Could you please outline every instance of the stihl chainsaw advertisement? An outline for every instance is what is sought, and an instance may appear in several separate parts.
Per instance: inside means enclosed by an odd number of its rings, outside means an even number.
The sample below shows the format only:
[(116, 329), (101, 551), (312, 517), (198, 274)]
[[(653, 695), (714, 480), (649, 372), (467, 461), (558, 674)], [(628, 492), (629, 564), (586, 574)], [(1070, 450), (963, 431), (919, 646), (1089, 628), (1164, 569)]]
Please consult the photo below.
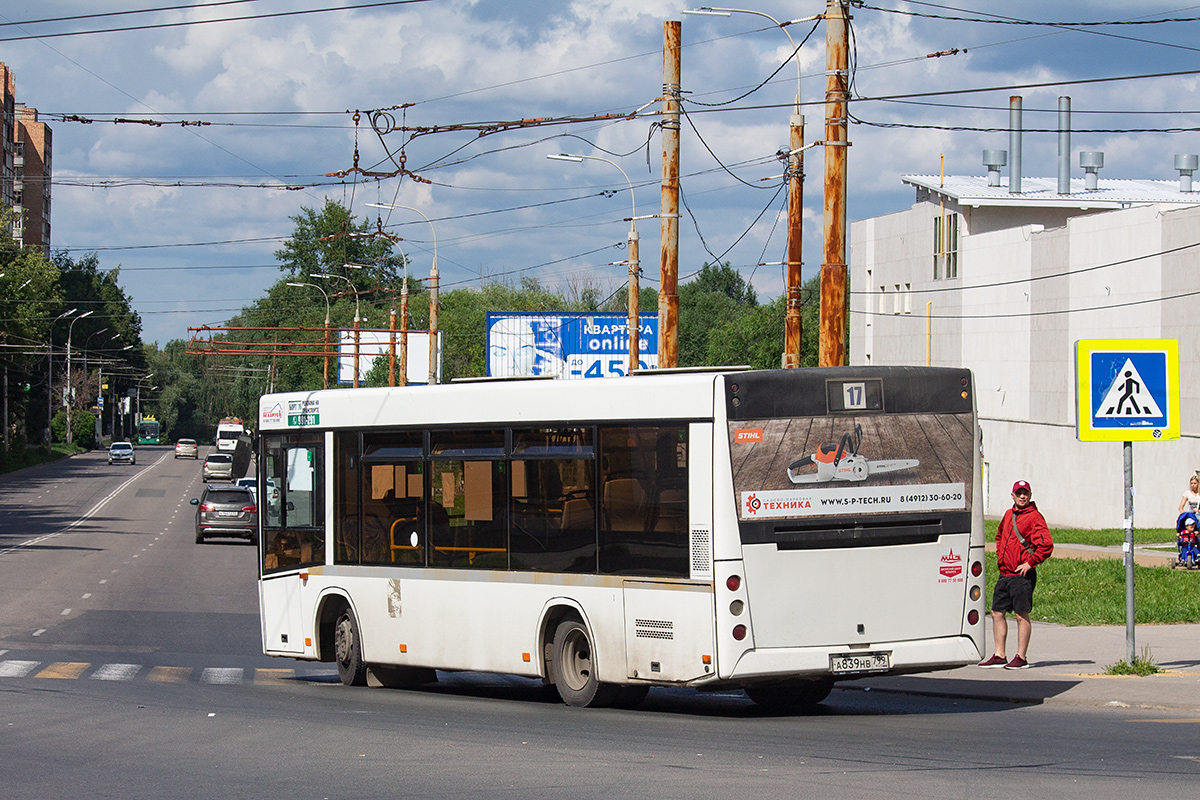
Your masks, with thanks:
[(741, 420), (729, 425), (734, 484), (741, 519), (794, 518), (854, 514), (964, 510), (970, 507), (969, 491), (974, 441), (970, 414), (899, 414), (858, 417)]

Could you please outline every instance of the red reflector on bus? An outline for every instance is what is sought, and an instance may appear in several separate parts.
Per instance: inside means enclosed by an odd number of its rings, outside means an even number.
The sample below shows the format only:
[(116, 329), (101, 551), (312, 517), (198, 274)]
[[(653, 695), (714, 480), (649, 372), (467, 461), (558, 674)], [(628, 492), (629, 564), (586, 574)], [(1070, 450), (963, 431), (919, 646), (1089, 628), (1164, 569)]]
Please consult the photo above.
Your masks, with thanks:
[(971, 573), (973, 577), (979, 577), (983, 572), (983, 564), (978, 561), (972, 563), (971, 568)]
[(968, 613), (967, 620), (970, 625), (974, 625), (978, 623), (979, 619), (979, 615), (977, 610), (973, 609)]
[(727, 578), (726, 585), (730, 591), (736, 591), (740, 588), (741, 580), (740, 576), (736, 575), (732, 575)]
[(733, 638), (738, 641), (741, 641), (745, 639), (747, 632), (746, 626), (739, 624), (734, 627), (732, 631)]

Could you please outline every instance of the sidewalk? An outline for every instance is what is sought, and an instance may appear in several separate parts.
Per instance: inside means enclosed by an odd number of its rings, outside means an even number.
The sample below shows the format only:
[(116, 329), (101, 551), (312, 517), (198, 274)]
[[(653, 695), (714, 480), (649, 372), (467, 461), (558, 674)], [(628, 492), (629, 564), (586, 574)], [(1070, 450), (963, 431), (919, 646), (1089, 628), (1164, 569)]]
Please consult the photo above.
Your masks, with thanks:
[[(1114, 559), (1123, 559), (1123, 546), (1100, 546), (1077, 544), (1063, 544), (1055, 543), (1053, 558), (1073, 558), (1083, 560)], [(1134, 546), (1134, 563), (1139, 566), (1169, 566), (1177, 560), (1177, 554), (1171, 550), (1151, 549), (1145, 546)], [(987, 552), (995, 552), (995, 542), (987, 542), (986, 547)], [(1161, 544), (1159, 547), (1174, 547), (1174, 542)]]
[[(1135, 646), (1138, 657), (1149, 646), (1152, 659), (1166, 672), (1146, 677), (1103, 675), (1107, 666), (1126, 659), (1126, 631), (1124, 626), (1088, 626), (1072, 627), (1034, 622), (1029, 654), (1031, 667), (1025, 670), (985, 669), (973, 666), (923, 675), (870, 677), (837, 684), (843, 689), (894, 692), (927, 696), (978, 699), (1015, 703), (1126, 707), (1200, 712), (1200, 624), (1172, 625), (1144, 625), (1135, 627)], [(1015, 652), (1015, 621), (1009, 625), (1009, 657)], [(990, 621), (986, 621), (988, 654), (993, 653)]]

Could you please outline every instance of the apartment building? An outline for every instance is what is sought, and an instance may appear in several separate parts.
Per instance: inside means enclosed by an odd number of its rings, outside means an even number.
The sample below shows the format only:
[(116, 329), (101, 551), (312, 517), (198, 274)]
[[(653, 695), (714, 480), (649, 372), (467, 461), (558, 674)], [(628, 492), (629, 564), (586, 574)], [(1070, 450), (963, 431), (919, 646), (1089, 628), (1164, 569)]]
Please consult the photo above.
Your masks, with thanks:
[(0, 61), (0, 86), (3, 92), (3, 116), (0, 122), (0, 207), (17, 212), (11, 233), (12, 239), (20, 246), (36, 247), (46, 254), (50, 254), (52, 149), (52, 129), (40, 120), (36, 109), (16, 101), (15, 74), (6, 64)]

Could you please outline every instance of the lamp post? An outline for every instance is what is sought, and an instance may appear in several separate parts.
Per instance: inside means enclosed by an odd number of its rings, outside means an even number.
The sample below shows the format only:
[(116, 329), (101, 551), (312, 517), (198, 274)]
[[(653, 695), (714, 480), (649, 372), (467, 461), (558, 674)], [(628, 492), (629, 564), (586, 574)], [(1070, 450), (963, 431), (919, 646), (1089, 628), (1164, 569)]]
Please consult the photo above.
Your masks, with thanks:
[(428, 384), (433, 385), (437, 383), (438, 373), (438, 354), (437, 350), (439, 273), (437, 261), (437, 243), (436, 230), (427, 215), (417, 208), (400, 205), (367, 203), (367, 206), (392, 210), (400, 209), (412, 211), (422, 216), (430, 227), (433, 238), (433, 257), (429, 280), (430, 300), (429, 343), (429, 371)]
[(47, 454), (52, 453), (52, 426), (53, 388), (52, 383), (53, 371), (52, 367), (53, 347), (53, 338), (52, 331), (54, 323), (75, 313), (79, 309), (71, 308), (52, 320), (48, 328), (48, 364), (47, 387), (47, 421), (46, 432)]
[(768, 19), (784, 33), (793, 48), (797, 71), (797, 84), (794, 108), (790, 118), (790, 138), (787, 175), (789, 180), (788, 209), (788, 236), (786, 250), (786, 306), (784, 352), (782, 362), (783, 368), (799, 368), (801, 351), (802, 230), (803, 224), (803, 181), (804, 119), (801, 110), (801, 64), (799, 52), (786, 26), (795, 23), (820, 19), (823, 15), (780, 22), (770, 15), (756, 10), (733, 8), (703, 7), (682, 13), (716, 16), (729, 16), (734, 13), (750, 14)]
[(328, 354), (329, 342), (330, 316), (330, 306), (328, 294), (323, 288), (318, 285), (304, 282), (289, 282), (285, 285), (293, 287), (309, 287), (318, 289), (321, 293), (325, 301), (326, 307), (326, 313), (324, 323), (324, 343), (323, 348), (324, 352), (323, 383), (323, 388), (328, 389), (328, 378), (329, 358)]
[(67, 427), (66, 438), (68, 444), (73, 444), (72, 413), (73, 400), (72, 393), (71, 368), (71, 340), (74, 324), (81, 319), (91, 315), (94, 310), (89, 310), (71, 319), (68, 328), (68, 336), (66, 344), (67, 368), (66, 402), (67, 410)]
[(629, 276), (628, 309), (629, 351), (628, 374), (632, 375), (639, 365), (640, 346), (639, 315), (639, 278), (640, 274), (639, 251), (639, 239), (636, 224), (637, 219), (635, 195), (631, 181), (623, 169), (615, 162), (606, 158), (594, 156), (566, 154), (547, 154), (548, 159), (581, 163), (585, 160), (601, 161), (611, 165), (619, 170), (627, 182), (631, 197), (631, 205), (630, 230), (628, 236), (628, 260)]
[[(311, 273), (310, 277), (329, 279), (336, 279), (345, 280), (348, 284), (355, 300), (354, 334), (355, 338), (353, 388), (359, 388), (359, 369), (360, 349), (359, 345), (360, 327), (361, 320), (358, 293), (352, 281), (345, 276), (328, 273)], [(359, 267), (347, 264), (346, 266)]]

